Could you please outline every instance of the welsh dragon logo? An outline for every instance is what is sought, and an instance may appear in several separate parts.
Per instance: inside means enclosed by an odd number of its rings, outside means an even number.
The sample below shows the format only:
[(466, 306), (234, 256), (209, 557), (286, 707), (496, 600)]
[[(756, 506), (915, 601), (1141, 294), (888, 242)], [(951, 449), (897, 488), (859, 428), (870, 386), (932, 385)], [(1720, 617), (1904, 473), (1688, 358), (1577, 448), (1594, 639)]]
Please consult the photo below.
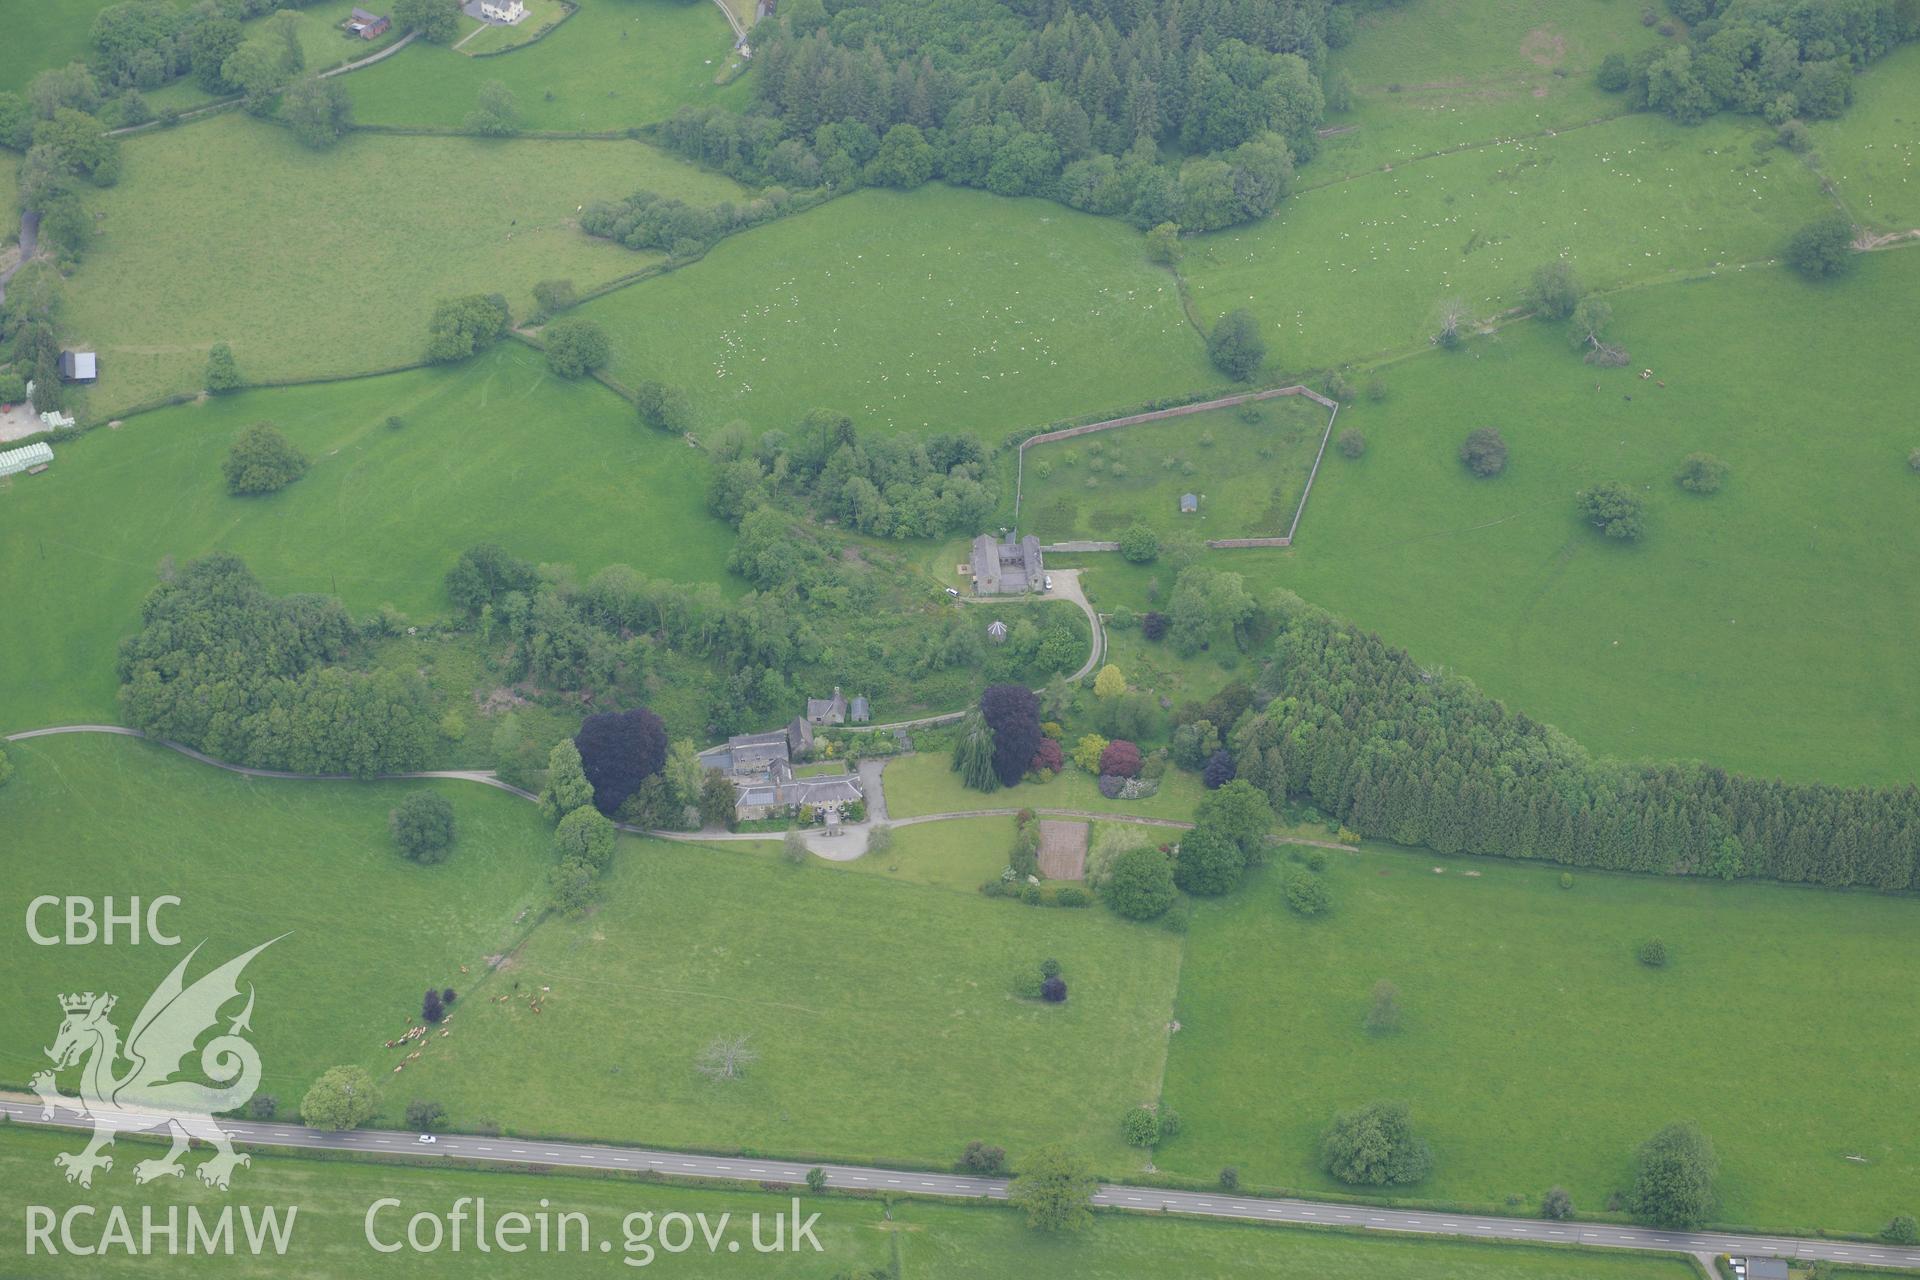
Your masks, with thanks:
[[(146, 1001), (123, 1044), (110, 1016), (117, 999), (113, 994), (73, 994), (60, 997), (65, 1016), (53, 1046), (45, 1051), (55, 1067), (35, 1075), (30, 1083), (43, 1102), (43, 1119), (51, 1119), (57, 1107), (76, 1111), (93, 1121), (93, 1137), (82, 1152), (55, 1155), (68, 1180), (90, 1188), (95, 1170), (112, 1170), (113, 1158), (102, 1151), (121, 1133), (170, 1128), (173, 1146), (163, 1157), (139, 1161), (133, 1168), (137, 1184), (184, 1173), (181, 1159), (194, 1138), (215, 1147), (215, 1153), (196, 1168), (197, 1176), (209, 1186), (226, 1190), (235, 1167), (250, 1164), (250, 1156), (234, 1152), (229, 1137), (212, 1116), (247, 1104), (261, 1081), (258, 1051), (240, 1033), (249, 1030), (255, 995), (248, 984), (245, 1007), (199, 1051), (200, 1072), (218, 1085), (173, 1079), (203, 1033), (218, 1024), (222, 1007), (241, 996), (238, 979), (245, 966), (277, 937), (243, 954), (187, 986), (182, 979), (199, 946), (188, 953)], [(54, 1074), (83, 1061), (79, 1095), (67, 1095), (58, 1090)]]

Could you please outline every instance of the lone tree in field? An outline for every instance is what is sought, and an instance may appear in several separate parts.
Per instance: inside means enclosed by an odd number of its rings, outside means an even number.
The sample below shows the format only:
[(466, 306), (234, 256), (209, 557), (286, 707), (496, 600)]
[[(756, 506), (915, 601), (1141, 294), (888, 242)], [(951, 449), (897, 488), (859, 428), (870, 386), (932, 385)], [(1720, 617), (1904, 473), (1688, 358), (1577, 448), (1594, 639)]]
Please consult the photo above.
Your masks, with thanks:
[(1377, 1035), (1388, 1034), (1397, 1030), (1401, 1020), (1398, 986), (1383, 978), (1372, 987), (1371, 1004), (1364, 1025), (1368, 1032)]
[(1356, 459), (1363, 457), (1367, 450), (1367, 441), (1363, 433), (1352, 427), (1341, 431), (1336, 447), (1345, 458)]
[(1606, 341), (1604, 333), (1612, 318), (1611, 305), (1601, 298), (1589, 297), (1582, 299), (1573, 311), (1567, 332), (1570, 345), (1582, 352), (1586, 362), (1597, 366), (1614, 367), (1625, 365), (1629, 358), (1626, 349)]
[(1324, 880), (1302, 866), (1290, 869), (1284, 879), (1284, 892), (1289, 908), (1304, 916), (1315, 917), (1326, 914), (1331, 908), (1331, 894)]
[(1150, 845), (1141, 845), (1123, 852), (1115, 858), (1100, 894), (1114, 912), (1127, 919), (1142, 920), (1157, 918), (1171, 908), (1176, 896), (1172, 861), (1157, 848)]
[(1711, 1143), (1695, 1124), (1668, 1125), (1642, 1145), (1637, 1154), (1637, 1172), (1628, 1207), (1639, 1220), (1670, 1229), (1696, 1229), (1710, 1217), (1716, 1202), (1714, 1183), (1719, 1166)]
[(595, 808), (611, 817), (646, 779), (662, 771), (668, 745), (665, 727), (657, 715), (643, 706), (623, 712), (602, 713), (588, 717), (573, 740), (581, 756), (583, 771), (593, 788)]
[(456, 823), (452, 807), (445, 797), (425, 791), (410, 793), (389, 815), (389, 824), (393, 837), (405, 856), (415, 861), (430, 864), (444, 861), (456, 835)]
[(1619, 482), (1605, 482), (1581, 491), (1577, 497), (1578, 506), (1584, 518), (1607, 537), (1627, 541), (1637, 540), (1644, 532), (1643, 504), (1638, 494)]
[(1236, 309), (1222, 317), (1208, 338), (1207, 345), (1209, 358), (1217, 369), (1231, 378), (1242, 381), (1250, 380), (1260, 369), (1266, 359), (1266, 347), (1257, 319), (1247, 309)]
[(1091, 1200), (1098, 1182), (1084, 1158), (1062, 1147), (1048, 1145), (1031, 1154), (1009, 1187), (1008, 1198), (1011, 1203), (1025, 1212), (1028, 1226), (1033, 1229), (1053, 1232), (1082, 1230), (1092, 1222)]
[(223, 472), (229, 492), (238, 497), (276, 492), (301, 477), (309, 466), (308, 458), (269, 422), (260, 422), (246, 428), (232, 446), (223, 464)]
[(1541, 1216), (1550, 1220), (1563, 1221), (1571, 1219), (1574, 1212), (1574, 1206), (1570, 1195), (1564, 1188), (1556, 1186), (1550, 1189), (1543, 1198), (1541, 1206)]
[(1508, 449), (1501, 432), (1491, 427), (1481, 427), (1468, 434), (1459, 451), (1460, 461), (1476, 476), (1488, 478), (1502, 474), (1507, 463)]
[(1403, 1103), (1378, 1102), (1336, 1115), (1322, 1137), (1322, 1166), (1330, 1175), (1347, 1184), (1367, 1186), (1402, 1185), (1418, 1182), (1430, 1172), (1434, 1160), (1429, 1145), (1415, 1132), (1408, 1107)]
[(1581, 297), (1581, 290), (1571, 264), (1562, 260), (1557, 260), (1536, 269), (1523, 296), (1524, 304), (1542, 318), (1553, 320), (1563, 320), (1571, 316)]
[(749, 1036), (743, 1035), (716, 1037), (695, 1059), (695, 1070), (714, 1081), (728, 1081), (742, 1078), (747, 1068), (757, 1061), (759, 1056), (749, 1045)]
[(1458, 346), (1465, 336), (1464, 330), (1470, 321), (1470, 310), (1464, 301), (1456, 297), (1450, 297), (1443, 300), (1438, 310), (1438, 329), (1434, 340), (1443, 348), (1452, 349)]
[(478, 92), (474, 109), (464, 118), (463, 127), (467, 132), (493, 137), (506, 137), (518, 134), (522, 129), (521, 117), (517, 103), (510, 89), (501, 81), (491, 80), (484, 83)]
[(1677, 484), (1686, 491), (1703, 495), (1715, 493), (1721, 488), (1730, 470), (1727, 464), (1715, 456), (1707, 453), (1700, 452), (1691, 454), (1685, 459), (1675, 478)]
[(446, 1013), (443, 997), (438, 989), (430, 988), (424, 992), (421, 1011), (423, 1021), (430, 1024), (437, 1024), (442, 1021)]
[(550, 368), (565, 377), (574, 378), (603, 367), (610, 357), (610, 346), (605, 333), (596, 322), (580, 318), (567, 318), (552, 322), (545, 331), (547, 361)]
[(338, 1131), (356, 1128), (371, 1119), (377, 1108), (378, 1099), (372, 1078), (364, 1068), (357, 1066), (337, 1066), (324, 1072), (301, 1100), (300, 1111), (302, 1122), (311, 1127)]
[(1806, 277), (1817, 279), (1834, 277), (1847, 271), (1852, 265), (1851, 245), (1854, 229), (1847, 216), (1836, 211), (1823, 216), (1797, 230), (1787, 244), (1784, 256), (1789, 265)]
[(1647, 939), (1638, 946), (1636, 956), (1640, 963), (1650, 968), (1664, 968), (1668, 961), (1668, 952), (1663, 940), (1656, 937)]
[(307, 76), (292, 83), (281, 96), (280, 115), (296, 138), (310, 149), (325, 149), (337, 143), (352, 128), (352, 103), (345, 87), (338, 79)]
[(236, 389), (242, 385), (242, 379), (229, 344), (225, 342), (217, 342), (210, 348), (205, 375), (205, 387), (210, 393), (219, 394)]
[(990, 685), (982, 694), (979, 705), (981, 714), (993, 738), (993, 770), (1001, 785), (1013, 786), (1021, 780), (1042, 739), (1039, 698), (1029, 687), (1015, 684)]

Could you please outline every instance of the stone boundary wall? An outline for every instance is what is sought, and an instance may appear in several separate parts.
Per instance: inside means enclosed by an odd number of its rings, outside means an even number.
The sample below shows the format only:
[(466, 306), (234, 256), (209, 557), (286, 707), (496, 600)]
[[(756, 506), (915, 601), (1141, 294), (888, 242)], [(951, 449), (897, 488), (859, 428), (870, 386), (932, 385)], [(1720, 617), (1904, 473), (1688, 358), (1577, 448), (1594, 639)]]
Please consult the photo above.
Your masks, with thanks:
[[(1017, 526), (1023, 491), (1025, 453), (1030, 445), (1057, 441), (1127, 426), (1166, 420), (1217, 409), (1286, 396), (1304, 396), (1329, 409), (1329, 420), (1288, 532), (1281, 536), (1207, 540), (1206, 547), (1217, 549), (1260, 547), (1290, 547), (1328, 445), (1339, 407), (1336, 401), (1304, 386), (1295, 384), (1121, 417), (1115, 419), (1033, 435), (1020, 443), (1017, 454), (1016, 495), (1013, 515)], [(1098, 541), (1073, 541), (1043, 545), (1042, 553), (1117, 552), (1118, 542)]]

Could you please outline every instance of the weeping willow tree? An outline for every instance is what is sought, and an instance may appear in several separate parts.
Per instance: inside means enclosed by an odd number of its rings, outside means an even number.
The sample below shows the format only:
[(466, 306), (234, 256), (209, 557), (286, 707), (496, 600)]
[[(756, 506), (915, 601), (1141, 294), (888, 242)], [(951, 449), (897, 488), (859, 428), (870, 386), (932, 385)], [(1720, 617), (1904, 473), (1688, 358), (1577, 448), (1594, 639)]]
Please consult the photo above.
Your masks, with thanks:
[(1000, 785), (994, 766), (994, 737), (981, 712), (975, 708), (962, 720), (954, 750), (951, 768), (962, 775), (964, 786), (989, 793)]

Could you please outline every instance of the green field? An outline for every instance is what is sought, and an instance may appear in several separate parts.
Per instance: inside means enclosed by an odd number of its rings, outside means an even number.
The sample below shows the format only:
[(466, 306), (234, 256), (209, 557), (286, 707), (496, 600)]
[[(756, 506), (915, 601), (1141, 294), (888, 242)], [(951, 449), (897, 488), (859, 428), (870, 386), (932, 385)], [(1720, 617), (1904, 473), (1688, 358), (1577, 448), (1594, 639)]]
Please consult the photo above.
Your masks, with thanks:
[(1771, 133), (1748, 119), (1722, 116), (1691, 129), (1643, 114), (1545, 139), (1528, 138), (1375, 173), (1293, 197), (1265, 222), (1195, 239), (1182, 268), (1208, 324), (1232, 308), (1249, 307), (1268, 329), (1270, 367), (1297, 370), (1421, 347), (1435, 330), (1442, 298), (1459, 297), (1480, 320), (1515, 305), (1533, 269), (1559, 257), (1571, 261), (1588, 288), (1609, 288), (1673, 274), (1773, 259), (1792, 231), (1828, 207), (1807, 167), (1788, 151), (1771, 147), (1757, 157), (1749, 144)]
[[(0, 480), (0, 578), (18, 590), (15, 607), (0, 609), (0, 650), (35, 658), (7, 664), (0, 676), (0, 729), (13, 730), (81, 720), (116, 720), (114, 658), (119, 639), (139, 628), (139, 605), (165, 556), (179, 564), (217, 547), (241, 555), (270, 590), (336, 593), (362, 617), (386, 603), (423, 622), (446, 612), (440, 579), (465, 547), (492, 540), (535, 562), (565, 562), (587, 575), (610, 563), (632, 563), (651, 575), (685, 580), (722, 579), (732, 532), (703, 509), (704, 466), (682, 443), (637, 426), (629, 406), (597, 384), (568, 382), (548, 373), (542, 356), (510, 341), (466, 364), (338, 384), (248, 392), (154, 412), (58, 448), (56, 465), (44, 475)], [(315, 461), (306, 477), (276, 496), (241, 499), (226, 493), (219, 467), (232, 438), (249, 422), (271, 419)]]
[[(948, 1163), (975, 1137), (1003, 1144), (1016, 1154), (1048, 1140), (1068, 1140), (1110, 1167), (1133, 1163), (1117, 1128), (1124, 1109), (1157, 1094), (1181, 944), (1175, 936), (1091, 910), (1040, 910), (751, 854), (624, 839), (601, 906), (581, 922), (547, 921), (489, 986), (512, 1001), (466, 1009), (457, 1035), (408, 1069), (407, 1091), (444, 1100), (456, 1127), (493, 1119), (515, 1134), (579, 1135), (681, 1146)], [(716, 1036), (747, 1035), (760, 1057), (742, 1080), (720, 1084), (695, 1073), (694, 1058)], [(1010, 990), (1016, 970), (1050, 955), (1061, 960), (1073, 994), (1063, 1006), (1020, 999)], [(397, 1121), (402, 1101), (390, 1098), (383, 1113)]]
[[(512, 90), (526, 129), (612, 131), (663, 119), (683, 104), (746, 105), (744, 80), (722, 89), (712, 79), (729, 55), (732, 32), (710, 0), (582, 0), (579, 10), (538, 42), (495, 56), (469, 57), (504, 36), (479, 36), (458, 51), (419, 43), (384, 63), (354, 74), (349, 81), (357, 121), (378, 124), (459, 126), (473, 106), (480, 85), (496, 79)], [(575, 193), (577, 198), (618, 197), (649, 183), (630, 181), (601, 191)], [(523, 33), (541, 20), (536, 9), (521, 27), (495, 29)]]
[[(112, 1202), (128, 1209), (138, 1231), (139, 1206), (151, 1204), (162, 1222), (169, 1208), (180, 1208), (183, 1252), (188, 1205), (212, 1220), (227, 1206), (298, 1210), (286, 1258), (201, 1255), (186, 1264), (198, 1275), (248, 1277), (290, 1273), (317, 1280), (362, 1280), (366, 1276), (597, 1276), (662, 1273), (694, 1277), (753, 1275), (825, 1279), (850, 1269), (884, 1266), (892, 1253), (879, 1203), (848, 1198), (805, 1198), (801, 1215), (821, 1214), (813, 1230), (822, 1250), (776, 1256), (751, 1254), (751, 1214), (766, 1215), (763, 1239), (773, 1238), (772, 1215), (791, 1212), (789, 1194), (609, 1178), (450, 1169), (304, 1157), (273, 1150), (254, 1151), (251, 1166), (237, 1172), (231, 1193), (204, 1188), (192, 1175), (137, 1187), (124, 1169), (145, 1152), (133, 1139), (121, 1139), (115, 1170), (99, 1176), (91, 1192), (69, 1185), (53, 1164), (54, 1153), (75, 1148), (76, 1136), (15, 1126), (0, 1137), (0, 1179), (20, 1201), (64, 1212), (70, 1205)], [(588, 1217), (589, 1249), (579, 1249), (577, 1229), (571, 1228), (566, 1252), (476, 1255), (470, 1216), (460, 1251), (377, 1253), (366, 1241), (368, 1209), (384, 1197), (403, 1202), (378, 1214), (374, 1230), (383, 1244), (404, 1240), (408, 1218), (422, 1211), (444, 1216), (461, 1197), (484, 1199), (487, 1215), (577, 1212)], [(645, 1271), (638, 1268), (646, 1253), (626, 1248), (628, 1214), (702, 1214), (716, 1231), (721, 1214), (732, 1214), (732, 1237), (752, 1261), (709, 1253), (696, 1229), (694, 1250), (678, 1254), (655, 1250)], [(114, 1249), (92, 1258), (33, 1256), (34, 1276), (137, 1276), (154, 1274), (157, 1262)], [(0, 1248), (10, 1260), (27, 1257), (23, 1213), (9, 1213), (0, 1223)], [(960, 1214), (945, 1227), (955, 1235), (992, 1232), (991, 1225)], [(99, 1218), (76, 1227), (81, 1240), (104, 1224)], [(611, 1254), (598, 1251), (602, 1238), (611, 1242)]]
[[(18, 905), (39, 894), (152, 898), (171, 893), (183, 901), (161, 919), (183, 942), (177, 949), (144, 945), (38, 946), (29, 943), (19, 911), (5, 943), (10, 980), (0, 998), (9, 1035), (0, 1041), (0, 1081), (19, 1088), (48, 1064), (42, 1051), (60, 1024), (59, 992), (111, 990), (121, 998), (116, 1024), (126, 1032), (147, 996), (194, 945), (206, 943), (190, 978), (282, 933), (246, 970), (258, 993), (252, 1024), (264, 1067), (261, 1088), (291, 1110), (318, 1072), (340, 1062), (381, 1062), (383, 1042), (408, 1027), (427, 985), (477, 985), (488, 954), (508, 950), (527, 927), (515, 918), (543, 901), (549, 856), (546, 828), (534, 806), (509, 795), (467, 783), (308, 784), (246, 780), (130, 738), (74, 736), (7, 744), (18, 774), (0, 793), (0, 829), (7, 833), (9, 899)], [(460, 835), (449, 862), (426, 868), (399, 857), (386, 830), (387, 813), (408, 791), (431, 787), (455, 806)], [(58, 930), (58, 908), (41, 914), (41, 932)]]
[[(636, 270), (652, 259), (579, 233), (572, 216), (583, 199), (646, 185), (699, 201), (736, 196), (737, 186), (635, 142), (511, 141), (355, 135), (325, 153), (308, 151), (281, 129), (236, 113), (186, 127), (137, 136), (124, 144), (126, 174), (117, 186), (90, 198), (103, 230), (71, 281), (65, 332), (70, 342), (98, 347), (103, 375), (88, 404), (97, 415), (200, 386), (208, 347), (227, 340), (249, 380), (283, 379), (393, 367), (419, 358), (435, 301), (462, 292), (503, 292), (524, 316), (533, 282), (570, 277), (582, 288)], [(248, 175), (242, 188), (228, 182), (235, 173)]]
[(1883, 58), (1855, 79), (1855, 103), (1842, 118), (1811, 124), (1820, 169), (1834, 181), (1855, 220), (1883, 233), (1920, 228), (1920, 107), (1920, 47), (1906, 47)]
[[(1339, 422), (1365, 431), (1371, 449), (1356, 463), (1333, 454), (1323, 466), (1298, 543), (1289, 550), (1214, 553), (1255, 587), (1282, 586), (1468, 678), (1517, 709), (1562, 728), (1593, 751), (1625, 758), (1692, 758), (1766, 775), (1844, 783), (1913, 782), (1920, 679), (1907, 655), (1920, 597), (1905, 566), (1920, 552), (1919, 487), (1905, 460), (1916, 443), (1907, 337), (1920, 323), (1920, 252), (1868, 254), (1850, 280), (1813, 287), (1778, 269), (1755, 269), (1704, 282), (1634, 291), (1616, 298), (1617, 334), (1656, 381), (1580, 364), (1555, 330), (1533, 324), (1387, 368), (1388, 399), (1344, 409)], [(1646, 486), (1650, 531), (1638, 545), (1608, 543), (1580, 524), (1571, 497), (1579, 487), (1609, 478)], [(1144, 583), (1161, 572), (1104, 559), (1085, 579), (1098, 608), (1144, 607)], [(1513, 450), (1506, 475), (1477, 481), (1455, 459), (1460, 440), (1480, 425), (1498, 426)], [(1718, 454), (1733, 468), (1725, 489), (1710, 498), (1683, 493), (1671, 479), (1683, 457), (1698, 449)], [(1746, 316), (1738, 343), (1726, 340), (1731, 316)]]
[(1219, 381), (1182, 314), (1171, 277), (1144, 261), (1138, 236), (1123, 225), (1036, 199), (1014, 200), (933, 185), (910, 194), (870, 189), (720, 244), (699, 263), (593, 301), (580, 313), (603, 324), (614, 341), (613, 374), (629, 383), (652, 377), (686, 388), (702, 432), (742, 418), (756, 431), (786, 426), (813, 408), (830, 407), (851, 415), (862, 430), (971, 430), (996, 443), (1018, 428), (1196, 390)]
[[(324, 0), (292, 11), (299, 17), (299, 35), (305, 58), (305, 71), (318, 72), (372, 55), (400, 39), (403, 33), (395, 28), (376, 40), (366, 41), (345, 32), (340, 26), (357, 6), (350, 0)], [(189, 110), (215, 101), (217, 95), (207, 92), (188, 74), (142, 95), (155, 114), (169, 110)], [(268, 15), (243, 20), (243, 30), (250, 36), (262, 31)]]
[(7, 15), (8, 54), (0, 60), (0, 91), (23, 91), (38, 72), (85, 59), (89, 53), (88, 38), (95, 15), (116, 0), (68, 0), (60, 4), (10, 6)]
[(1330, 114), (1327, 127), (1339, 130), (1300, 176), (1308, 185), (1429, 154), (1547, 130), (1559, 130), (1626, 109), (1624, 97), (1601, 92), (1593, 83), (1593, 71), (1608, 52), (1630, 53), (1660, 42), (1640, 21), (1641, 6), (1630, 0), (1424, 0), (1411, 4), (1376, 7), (1358, 18), (1354, 41), (1331, 58), (1331, 65), (1351, 77), (1356, 105), (1348, 112)]
[(1024, 807), (1086, 810), (1091, 812), (1189, 820), (1203, 789), (1198, 777), (1184, 771), (1169, 769), (1156, 795), (1130, 800), (1109, 800), (1099, 793), (1095, 778), (1072, 767), (1046, 783), (1025, 783), (987, 793), (967, 789), (950, 766), (950, 751), (943, 749), (900, 758), (887, 763), (884, 776), (889, 814), (895, 818), (988, 808), (1013, 809)]
[[(1449, 859), (1371, 847), (1332, 859), (1333, 914), (1311, 922), (1285, 910), (1277, 867), (1261, 872), (1236, 896), (1196, 908), (1187, 944), (1165, 1095), (1186, 1120), (1183, 1135), (1155, 1153), (1161, 1169), (1205, 1178), (1233, 1163), (1252, 1181), (1314, 1192), (1339, 1186), (1317, 1169), (1317, 1136), (1335, 1110), (1381, 1098), (1406, 1099), (1436, 1152), (1435, 1173), (1398, 1196), (1499, 1207), (1512, 1194), (1531, 1204), (1557, 1183), (1590, 1211), (1630, 1184), (1632, 1148), (1666, 1122), (1697, 1119), (1721, 1153), (1722, 1222), (1870, 1231), (1920, 1199), (1907, 1053), (1920, 1021), (1905, 993), (1920, 976), (1909, 901), (1891, 897), (1583, 873), (1564, 891), (1557, 870), (1485, 860)], [(1405, 1018), (1398, 1033), (1375, 1038), (1362, 1029), (1370, 987), (1383, 978), (1399, 986)], [(1639, 965), (1633, 950), (1646, 937), (1664, 938), (1672, 960), (1663, 971)], [(1844, 1072), (1821, 1068), (1839, 1052), (1850, 1065)]]
[[(1087, 1232), (1065, 1240), (1037, 1236), (1009, 1209), (915, 1201), (892, 1206), (890, 1221), (876, 1200), (804, 1197), (802, 1215), (820, 1214), (814, 1230), (822, 1251), (752, 1258), (752, 1274), (790, 1278), (881, 1272), (900, 1280), (944, 1280), (948, 1277), (1020, 1279), (1039, 1273), (1075, 1280), (1122, 1276), (1225, 1275), (1291, 1280), (1676, 1280), (1695, 1274), (1681, 1262), (1604, 1253), (1582, 1254), (1447, 1241), (1423, 1241), (1103, 1214)], [(375, 1220), (383, 1244), (397, 1239), (408, 1214), (425, 1210), (443, 1215), (461, 1197), (484, 1198), (490, 1215), (538, 1212), (543, 1197), (552, 1211), (585, 1213), (593, 1239), (610, 1238), (613, 1258), (645, 1258), (637, 1249), (629, 1256), (623, 1230), (632, 1212), (705, 1214), (710, 1225), (730, 1214), (736, 1232), (751, 1238), (750, 1214), (791, 1213), (789, 1194), (616, 1179), (319, 1161), (262, 1151), (242, 1174), (245, 1204), (298, 1207), (289, 1259), (311, 1280), (356, 1280), (368, 1274), (472, 1275), (474, 1251), (378, 1255), (365, 1243), (367, 1207), (386, 1196), (403, 1202)], [(63, 1181), (51, 1163), (55, 1152), (73, 1148), (73, 1137), (13, 1127), (0, 1138), (0, 1172), (25, 1200), (60, 1211), (91, 1198)], [(575, 1248), (563, 1253), (488, 1256), (486, 1275), (607, 1275), (608, 1256)], [(116, 1203), (167, 1207), (192, 1205), (213, 1216), (233, 1198), (187, 1180), (141, 1187), (114, 1185)], [(84, 1261), (36, 1255), (36, 1275), (144, 1275), (155, 1265), (117, 1251)], [(707, 1254), (703, 1240), (687, 1253), (656, 1252), (650, 1264), (677, 1276), (739, 1275), (741, 1261)], [(196, 1270), (213, 1276), (262, 1274), (254, 1260), (215, 1256), (196, 1259)], [(0, 1222), (0, 1250), (18, 1258), (26, 1249), (22, 1220), (11, 1214)]]
[(1076, 1237), (1044, 1237), (1027, 1230), (1016, 1215), (915, 1203), (903, 1211), (908, 1227), (900, 1233), (903, 1279), (1046, 1276), (1051, 1280), (1139, 1280), (1144, 1277), (1245, 1277), (1278, 1280), (1632, 1280), (1688, 1280), (1699, 1275), (1689, 1263), (1676, 1259), (1624, 1256), (1608, 1251), (1571, 1251), (1500, 1247), (1465, 1241), (1283, 1230), (1131, 1215), (1100, 1215), (1088, 1232)]
[[(1149, 526), (1163, 537), (1216, 538), (1287, 534), (1327, 427), (1329, 410), (1304, 397), (1288, 397), (1153, 422), (1035, 446), (1026, 452), (1020, 527), (1047, 542), (1083, 539), (1114, 540), (1137, 522)], [(1178, 501), (1188, 491), (1200, 499), (1197, 513), (1181, 514)]]

